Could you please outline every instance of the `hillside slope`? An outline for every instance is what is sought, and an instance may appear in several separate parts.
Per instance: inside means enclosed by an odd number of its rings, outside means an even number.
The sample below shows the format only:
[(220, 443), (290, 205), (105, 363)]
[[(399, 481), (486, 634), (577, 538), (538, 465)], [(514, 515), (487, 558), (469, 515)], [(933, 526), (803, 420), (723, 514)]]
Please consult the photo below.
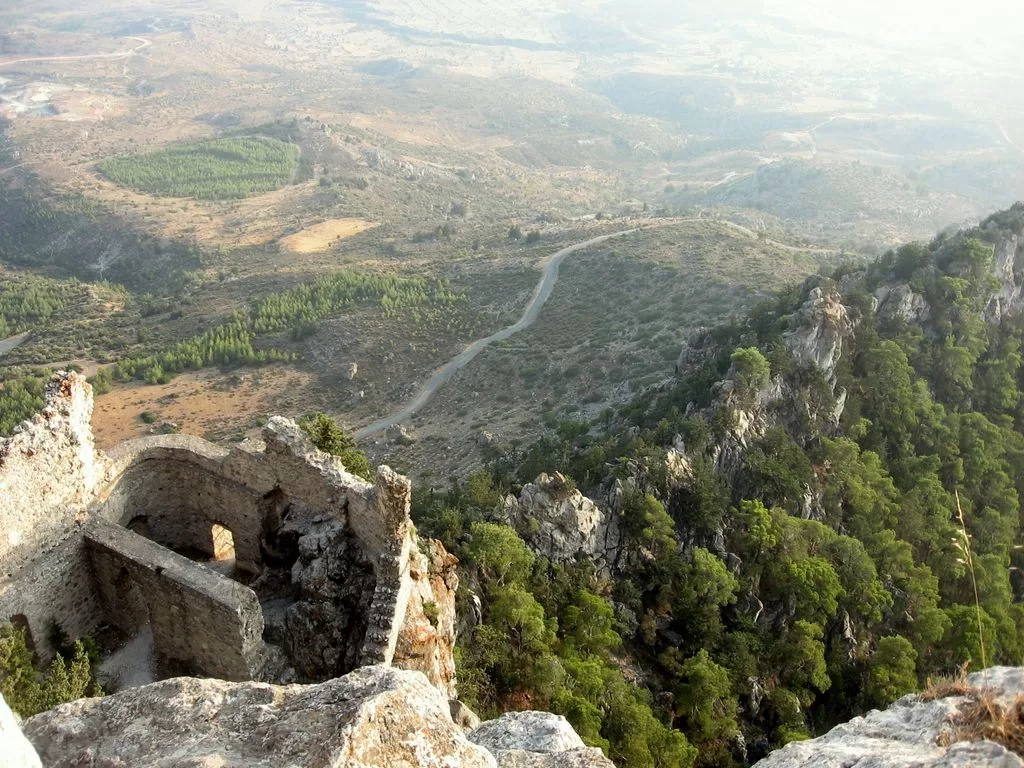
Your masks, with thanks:
[[(695, 334), (679, 360), (678, 375), (596, 424), (564, 423), (547, 439), (500, 457), (461, 487), (419, 501), (419, 524), (454, 548), (465, 564), (467, 582), (482, 599), (478, 624), (463, 634), (462, 675), (476, 706), (486, 712), (540, 703), (566, 715), (585, 738), (629, 765), (741, 765), (916, 689), (931, 675), (1021, 659), (1024, 621), (1018, 581), (1021, 495), (1024, 490), (1024, 412), (1020, 389), (1024, 203), (973, 228), (887, 253), (872, 265), (810, 278), (755, 309), (745, 320)], [(640, 683), (644, 692), (627, 707), (616, 692), (619, 680)], [(667, 760), (658, 744), (684, 734), (696, 750), (678, 749)], [(540, 473), (556, 470), (568, 476), (529, 485)]]

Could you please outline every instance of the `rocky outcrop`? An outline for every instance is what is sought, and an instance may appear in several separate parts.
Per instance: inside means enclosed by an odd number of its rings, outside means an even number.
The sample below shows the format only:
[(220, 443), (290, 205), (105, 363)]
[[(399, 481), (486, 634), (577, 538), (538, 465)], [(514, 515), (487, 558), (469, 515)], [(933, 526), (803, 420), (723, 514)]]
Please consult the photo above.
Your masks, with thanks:
[[(199, 766), (247, 766), (263, 768), (511, 768), (615, 768), (599, 749), (588, 748), (563, 717), (539, 712), (512, 713), (475, 727), (468, 735), (452, 718), (449, 699), (420, 673), (380, 665), (361, 668), (341, 678), (314, 685), (275, 686), (261, 683), (229, 683), (210, 679), (177, 678), (125, 691), (111, 696), (74, 701), (29, 719), (23, 728), (47, 768), (77, 768), (82, 765), (169, 768), (195, 768)], [(10, 718), (11, 733), (0, 709), (0, 747), (12, 746), (2, 756), (17, 755), (18, 738), (27, 755), (35, 757)], [(11, 765), (38, 768), (39, 761)], [(471, 723), (475, 717), (469, 712), (460, 719)]]
[(998, 323), (1006, 317), (1017, 314), (1024, 308), (1024, 238), (1012, 235), (998, 241), (994, 247), (995, 267), (996, 276), (999, 281), (999, 288), (988, 304), (986, 315), (990, 321)]
[(409, 571), (413, 586), (393, 659), (394, 664), (404, 669), (422, 671), (434, 685), (442, 689), (452, 700), (457, 696), (454, 656), (454, 644), (456, 636), (456, 594), (459, 582), (457, 572), (458, 560), (437, 540), (424, 540), (412, 554)]
[[(950, 695), (929, 701), (917, 696), (904, 697), (884, 711), (874, 711), (835, 728), (823, 736), (812, 740), (792, 743), (756, 764), (756, 768), (909, 768), (1023, 768), (1024, 760), (1000, 745), (989, 741), (956, 741), (956, 715), (969, 700), (961, 695)], [(1024, 668), (991, 668), (969, 676), (970, 686), (999, 690), (1002, 704), (1014, 711), (1018, 695), (1024, 693)]]
[(617, 564), (620, 552), (621, 536), (617, 517), (567, 484), (566, 478), (556, 472), (552, 477), (543, 472), (533, 483), (524, 486), (518, 498), (510, 495), (505, 499), (503, 513), (534, 552), (556, 562), (570, 562), (579, 552), (591, 558), (600, 569), (607, 571)]
[(91, 765), (178, 768), (201, 766), (226, 766), (336, 768), (493, 768), (495, 760), (487, 750), (470, 742), (451, 719), (447, 697), (420, 674), (382, 666), (364, 667), (343, 677), (315, 685), (272, 686), (268, 684), (177, 678), (101, 698), (78, 700), (33, 717), (25, 723), (25, 733), (49, 768)]
[(0, 694), (0, 754), (5, 768), (41, 768), (41, 763), (32, 745), (20, 731), (16, 718)]
[(880, 319), (892, 322), (900, 322), (913, 325), (919, 325), (927, 321), (930, 315), (930, 307), (925, 297), (913, 291), (908, 284), (899, 283), (882, 285), (875, 292), (874, 297), (876, 301), (876, 314)]
[(850, 310), (843, 304), (841, 295), (836, 285), (831, 280), (811, 288), (804, 303), (788, 320), (789, 330), (782, 337), (800, 366), (816, 366), (830, 383), (834, 385), (836, 365), (842, 354), (844, 341), (848, 340), (854, 328)]
[(614, 768), (614, 764), (604, 756), (600, 749), (587, 747), (565, 718), (561, 716), (542, 712), (513, 712), (503, 714), (500, 718), (484, 723), (468, 734), (471, 741), (482, 746), (495, 755), (499, 768)]

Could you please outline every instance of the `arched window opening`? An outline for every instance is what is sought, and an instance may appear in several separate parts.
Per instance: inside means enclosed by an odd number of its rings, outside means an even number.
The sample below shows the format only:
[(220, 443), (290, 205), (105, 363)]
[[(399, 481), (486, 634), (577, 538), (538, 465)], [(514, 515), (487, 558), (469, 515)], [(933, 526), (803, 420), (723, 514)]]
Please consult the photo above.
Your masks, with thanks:
[(219, 524), (215, 523), (211, 526), (211, 531), (213, 546), (213, 559), (216, 561), (233, 561), (236, 557), (234, 539), (231, 530)]

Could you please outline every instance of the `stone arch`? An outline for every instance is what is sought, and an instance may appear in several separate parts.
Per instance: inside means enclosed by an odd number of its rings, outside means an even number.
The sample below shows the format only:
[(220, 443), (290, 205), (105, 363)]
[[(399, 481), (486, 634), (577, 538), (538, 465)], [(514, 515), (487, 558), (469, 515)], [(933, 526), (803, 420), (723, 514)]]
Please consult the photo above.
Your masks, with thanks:
[(217, 560), (212, 531), (214, 525), (230, 530), (237, 566), (245, 572), (258, 573), (262, 570), (261, 541), (265, 503), (262, 496), (252, 488), (220, 474), (211, 467), (182, 451), (174, 451), (160, 456), (145, 457), (124, 470), (104, 506), (104, 514), (111, 520), (165, 547), (196, 560)]

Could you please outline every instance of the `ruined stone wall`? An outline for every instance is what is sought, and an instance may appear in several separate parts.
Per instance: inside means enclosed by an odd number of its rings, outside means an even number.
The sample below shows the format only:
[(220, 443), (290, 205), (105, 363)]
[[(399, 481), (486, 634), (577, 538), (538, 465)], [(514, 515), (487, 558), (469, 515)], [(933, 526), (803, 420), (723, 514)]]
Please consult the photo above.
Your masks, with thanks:
[(107, 619), (127, 632), (133, 633), (147, 622), (151, 625), (157, 657), (165, 673), (201, 675), (236, 681), (258, 679), (262, 672), (264, 657), (262, 609), (252, 590), (126, 529), (98, 520), (86, 533), (87, 546)]
[(17, 616), (27, 620), (31, 641), (43, 661), (48, 661), (54, 651), (49, 640), (49, 624), (55, 620), (71, 637), (79, 637), (92, 632), (103, 620), (103, 608), (97, 596), (89, 563), (82, 546), (80, 535), (62, 538), (38, 553), (37, 557), (17, 570), (15, 578), (5, 578), (0, 585), (0, 623), (5, 623)]
[(0, 623), (17, 616), (25, 616), (37, 650), (45, 660), (52, 652), (48, 639), (48, 623), (57, 620), (69, 633), (80, 634), (91, 630), (101, 618), (101, 608), (92, 591), (91, 577), (79, 545), (86, 507), (106, 468), (102, 457), (95, 452), (90, 425), (92, 409), (91, 388), (82, 377), (74, 373), (55, 378), (48, 387), (46, 409), (22, 424), (10, 438), (0, 439)]
[(219, 524), (232, 532), (238, 565), (253, 572), (259, 569), (260, 563), (260, 540), (265, 514), (263, 500), (259, 494), (238, 482), (219, 476), (197, 459), (197, 455), (186, 450), (165, 447), (149, 449), (121, 475), (103, 507), (103, 516), (126, 527), (138, 525), (144, 528), (146, 537), (177, 551), (188, 551), (214, 558), (212, 524)]
[[(263, 616), (256, 593), (166, 549), (173, 548), (202, 558), (214, 555), (212, 525), (219, 524), (232, 531), (237, 565), (254, 572), (253, 588), (268, 599), (268, 637), (292, 653), (292, 665), (314, 678), (332, 677), (358, 664), (389, 663), (396, 662), (425, 670), (433, 683), (454, 690), (448, 622), (435, 627), (424, 617), (425, 603), (448, 603), (432, 594), (409, 515), (411, 488), (409, 480), (382, 466), (373, 485), (347, 472), (338, 459), (316, 449), (294, 422), (274, 417), (264, 429), (262, 441), (247, 441), (229, 451), (192, 436), (156, 436), (128, 442), (106, 456), (94, 451), (90, 427), (91, 391), (84, 378), (74, 373), (55, 376), (44, 412), (23, 425), (14, 437), (0, 442), (0, 622), (26, 615), (37, 643), (46, 637), (46, 622), (55, 618), (73, 635), (91, 633), (106, 619), (130, 632), (150, 621), (159, 653), (166, 661), (189, 666), (190, 670), (236, 679), (256, 677), (262, 652)], [(419, 652), (417, 638), (429, 637), (430, 651)], [(123, 528), (137, 525), (144, 538)]]

